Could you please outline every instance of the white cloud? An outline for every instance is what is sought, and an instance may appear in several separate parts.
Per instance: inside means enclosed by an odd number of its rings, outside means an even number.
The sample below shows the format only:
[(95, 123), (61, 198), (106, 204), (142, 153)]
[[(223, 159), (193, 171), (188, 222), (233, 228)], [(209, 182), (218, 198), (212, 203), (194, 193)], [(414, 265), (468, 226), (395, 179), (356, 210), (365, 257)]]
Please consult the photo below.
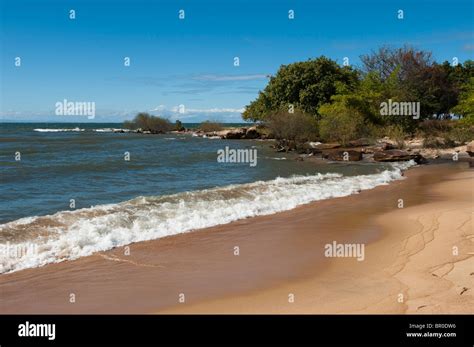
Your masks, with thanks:
[(148, 111), (152, 114), (168, 118), (173, 121), (178, 119), (192, 121), (200, 121), (208, 119), (213, 119), (223, 121), (242, 121), (241, 114), (244, 110), (244, 108), (220, 108), (216, 107), (210, 108), (188, 108), (184, 105), (178, 105), (170, 107), (166, 107), (165, 105), (160, 105)]
[(166, 110), (166, 109), (165, 105), (159, 105), (153, 109), (150, 110), (150, 112), (157, 111), (161, 111)]
[(186, 113), (242, 113), (244, 110), (244, 108), (207, 108), (203, 109), (197, 108), (188, 108), (185, 106), (179, 105), (168, 108), (164, 105), (160, 105), (148, 111), (150, 112), (156, 112), (173, 113), (177, 113), (181, 114)]

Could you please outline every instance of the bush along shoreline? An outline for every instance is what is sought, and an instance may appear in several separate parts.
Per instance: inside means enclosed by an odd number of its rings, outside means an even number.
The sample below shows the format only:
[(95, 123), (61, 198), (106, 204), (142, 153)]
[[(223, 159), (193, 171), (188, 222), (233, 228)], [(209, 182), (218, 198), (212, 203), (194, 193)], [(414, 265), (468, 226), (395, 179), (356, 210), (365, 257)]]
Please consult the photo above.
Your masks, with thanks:
[(205, 138), (218, 139), (251, 139), (274, 140), (273, 146), (277, 152), (295, 152), (299, 161), (311, 157), (334, 161), (351, 161), (370, 160), (383, 162), (388, 161), (414, 160), (420, 163), (439, 158), (451, 158), (455, 160), (469, 158), (472, 166), (474, 130), (474, 61), (468, 60), (463, 63), (435, 62), (430, 53), (406, 46), (399, 48), (383, 47), (361, 57), (361, 67), (341, 66), (325, 56), (281, 66), (255, 100), (245, 107), (242, 117), (245, 121), (252, 122), (248, 127), (228, 128), (217, 122), (205, 121), (196, 129), (185, 129), (179, 120), (174, 124), (163, 118), (140, 112), (134, 120), (123, 124), (130, 131), (155, 134), (174, 132), (186, 133)]

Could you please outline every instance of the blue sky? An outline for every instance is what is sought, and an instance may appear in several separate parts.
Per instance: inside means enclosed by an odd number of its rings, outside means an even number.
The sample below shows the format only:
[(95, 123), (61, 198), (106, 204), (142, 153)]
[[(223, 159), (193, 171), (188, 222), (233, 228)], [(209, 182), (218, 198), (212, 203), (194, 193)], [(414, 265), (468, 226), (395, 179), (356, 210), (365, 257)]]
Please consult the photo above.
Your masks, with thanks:
[[(434, 1), (412, 0), (371, 1), (287, 0), (241, 0), (225, 1), (185, 0), (154, 1), (134, 0), (83, 0), (79, 1), (1, 0), (0, 69), (1, 74), (0, 115), (3, 120), (67, 122), (71, 121), (120, 121), (131, 118), (138, 110), (190, 122), (211, 119), (230, 122), (240, 121), (240, 111), (265, 87), (268, 74), (274, 74), (280, 65), (325, 55), (342, 63), (343, 57), (349, 57), (351, 65), (360, 65), (359, 56), (384, 45), (400, 46), (406, 44), (433, 52), (435, 60), (442, 61), (457, 57), (460, 62), (474, 57), (473, 0)], [(58, 116), (54, 114), (55, 103), (65, 99), (72, 101), (87, 101), (96, 103), (96, 119), (90, 120), (83, 116)], [(185, 10), (185, 20), (178, 19), (179, 9)], [(398, 9), (404, 10), (404, 20), (397, 19)], [(177, 105), (185, 105), (185, 113), (177, 113)], [(70, 9), (76, 10), (76, 19), (69, 19)], [(287, 19), (290, 8), (296, 14), (293, 20)], [(21, 57), (21, 67), (15, 67), (15, 57)], [(130, 57), (131, 65), (124, 67), (124, 57)], [(234, 67), (234, 57), (240, 57), (240, 66)]]

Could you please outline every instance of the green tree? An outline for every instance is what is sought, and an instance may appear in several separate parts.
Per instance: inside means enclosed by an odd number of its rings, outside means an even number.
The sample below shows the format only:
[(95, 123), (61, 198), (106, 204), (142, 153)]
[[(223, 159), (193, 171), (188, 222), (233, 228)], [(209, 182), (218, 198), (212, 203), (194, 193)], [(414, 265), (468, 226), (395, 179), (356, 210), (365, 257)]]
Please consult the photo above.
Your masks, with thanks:
[(336, 93), (336, 87), (338, 83), (346, 85), (349, 90), (357, 83), (358, 73), (349, 67), (341, 67), (334, 61), (323, 56), (318, 58), (286, 65), (282, 65), (275, 76), (270, 78), (270, 81), (264, 90), (260, 92), (258, 98), (249, 104), (242, 115), (245, 120), (258, 121), (264, 120), (274, 112), (284, 110), (288, 111), (291, 107), (300, 109), (301, 111), (315, 115), (318, 115), (318, 110), (321, 105), (330, 101), (331, 96)]
[(462, 91), (460, 95), (459, 102), (452, 110), (455, 113), (462, 116), (460, 123), (465, 125), (474, 126), (474, 77), (471, 77), (467, 83), (462, 87)]
[[(382, 95), (387, 99), (391, 99), (395, 101), (420, 102), (421, 120), (431, 118), (434, 114), (438, 119), (449, 115), (450, 109), (457, 104), (461, 86), (466, 83), (468, 79), (474, 75), (474, 63), (468, 60), (463, 64), (453, 65), (447, 62), (438, 64), (432, 60), (430, 52), (415, 49), (409, 46), (398, 48), (392, 48), (385, 46), (370, 54), (361, 56), (364, 74), (372, 73), (379, 77), (383, 87)], [(400, 120), (405, 128), (412, 128), (417, 124), (408, 119)]]

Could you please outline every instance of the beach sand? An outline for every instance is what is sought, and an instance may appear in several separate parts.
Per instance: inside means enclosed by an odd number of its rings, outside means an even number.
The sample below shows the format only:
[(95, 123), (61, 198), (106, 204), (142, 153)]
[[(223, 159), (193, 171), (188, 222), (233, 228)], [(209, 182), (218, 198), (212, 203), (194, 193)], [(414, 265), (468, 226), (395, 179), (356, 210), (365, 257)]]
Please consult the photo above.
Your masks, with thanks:
[[(474, 313), (474, 234), (472, 220), (474, 171), (468, 169), (467, 162), (417, 167), (406, 172), (407, 179), (347, 197), (316, 202), (277, 214), (246, 219), (229, 224), (147, 242), (142, 242), (76, 260), (0, 275), (0, 313)], [(324, 258), (324, 246), (334, 241), (341, 243), (365, 243), (365, 257), (363, 261), (352, 258)], [(403, 199), (404, 208), (398, 208), (399, 199)], [(235, 255), (236, 246), (240, 255)]]

